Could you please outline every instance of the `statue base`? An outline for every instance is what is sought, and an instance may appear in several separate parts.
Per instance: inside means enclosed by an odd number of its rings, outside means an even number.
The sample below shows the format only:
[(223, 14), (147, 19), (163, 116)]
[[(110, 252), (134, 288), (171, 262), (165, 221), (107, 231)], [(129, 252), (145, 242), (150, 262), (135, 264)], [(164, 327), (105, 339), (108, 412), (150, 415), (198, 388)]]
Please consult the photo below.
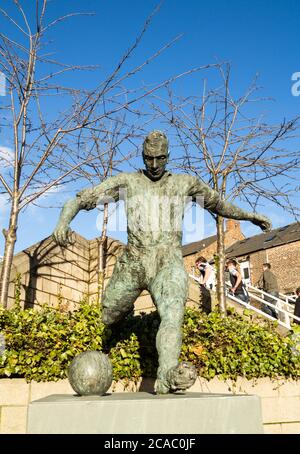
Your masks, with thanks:
[(260, 400), (259, 396), (249, 395), (238, 395), (194, 393), (158, 395), (142, 392), (137, 393), (114, 393), (102, 396), (53, 395), (34, 401), (29, 405), (27, 433), (34, 434), (254, 434), (263, 433)]

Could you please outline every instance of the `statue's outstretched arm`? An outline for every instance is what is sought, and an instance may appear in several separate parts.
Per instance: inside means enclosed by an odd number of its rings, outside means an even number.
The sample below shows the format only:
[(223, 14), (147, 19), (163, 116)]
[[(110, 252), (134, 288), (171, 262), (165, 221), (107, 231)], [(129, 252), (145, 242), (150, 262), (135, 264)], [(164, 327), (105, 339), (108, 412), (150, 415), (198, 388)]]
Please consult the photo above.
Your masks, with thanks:
[(247, 220), (260, 227), (264, 231), (268, 231), (272, 228), (271, 221), (267, 217), (253, 212), (249, 212), (242, 209), (232, 204), (221, 199), (219, 193), (213, 190), (207, 185), (199, 180), (193, 177), (194, 183), (191, 188), (190, 194), (195, 200), (198, 195), (203, 197), (204, 208), (210, 211), (215, 214), (219, 215), (226, 218), (240, 220)]
[(80, 191), (75, 198), (68, 200), (62, 208), (58, 222), (53, 234), (53, 238), (59, 245), (64, 246), (70, 242), (70, 236), (71, 232), (69, 225), (81, 209), (82, 210), (90, 210), (94, 208), (99, 204), (107, 202), (115, 202), (119, 200), (119, 191), (124, 179), (123, 174), (122, 174), (107, 179), (99, 185)]

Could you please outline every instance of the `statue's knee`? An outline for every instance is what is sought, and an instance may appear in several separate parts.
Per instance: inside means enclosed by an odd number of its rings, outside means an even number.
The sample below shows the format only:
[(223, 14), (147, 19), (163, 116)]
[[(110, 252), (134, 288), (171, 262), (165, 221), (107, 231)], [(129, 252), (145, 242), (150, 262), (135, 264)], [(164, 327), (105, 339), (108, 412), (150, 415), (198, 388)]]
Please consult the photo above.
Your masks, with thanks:
[(129, 314), (133, 313), (133, 306), (129, 308), (120, 307), (116, 310), (117, 309), (112, 309), (107, 307), (103, 307), (102, 312), (102, 320), (105, 325), (111, 325), (117, 323), (128, 316)]
[(102, 313), (102, 320), (105, 325), (111, 325), (115, 323), (119, 320), (119, 316), (120, 314), (115, 312), (108, 308), (103, 308)]

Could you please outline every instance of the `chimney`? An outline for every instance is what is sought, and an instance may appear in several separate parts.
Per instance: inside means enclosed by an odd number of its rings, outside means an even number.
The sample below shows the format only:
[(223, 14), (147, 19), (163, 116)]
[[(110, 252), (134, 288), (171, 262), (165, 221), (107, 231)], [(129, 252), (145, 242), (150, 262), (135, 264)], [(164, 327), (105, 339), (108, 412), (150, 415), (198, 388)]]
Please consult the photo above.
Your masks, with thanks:
[(240, 222), (238, 220), (228, 219), (226, 221), (226, 232), (232, 232), (241, 233), (241, 231)]

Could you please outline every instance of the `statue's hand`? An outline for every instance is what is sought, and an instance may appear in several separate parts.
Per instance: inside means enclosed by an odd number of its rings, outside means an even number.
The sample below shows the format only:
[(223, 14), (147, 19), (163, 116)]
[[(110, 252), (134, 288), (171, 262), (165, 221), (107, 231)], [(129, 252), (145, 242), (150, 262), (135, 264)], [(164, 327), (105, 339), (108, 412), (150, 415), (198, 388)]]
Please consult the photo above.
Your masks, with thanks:
[(52, 237), (57, 244), (61, 246), (67, 246), (67, 245), (72, 243), (72, 233), (71, 229), (67, 226), (63, 225), (58, 225), (54, 231)]
[(268, 218), (261, 215), (254, 215), (253, 219), (250, 221), (254, 224), (258, 226), (264, 231), (269, 231), (272, 229), (272, 225), (271, 222)]

